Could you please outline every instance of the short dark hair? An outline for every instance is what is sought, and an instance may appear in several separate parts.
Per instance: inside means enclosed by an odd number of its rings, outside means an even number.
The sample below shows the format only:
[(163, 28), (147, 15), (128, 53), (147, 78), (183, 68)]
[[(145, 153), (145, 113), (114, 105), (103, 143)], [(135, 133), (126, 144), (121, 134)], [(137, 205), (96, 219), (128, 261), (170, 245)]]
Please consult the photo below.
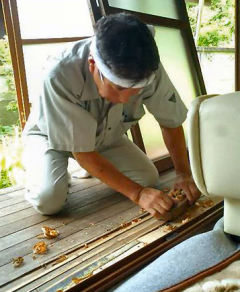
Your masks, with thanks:
[(153, 36), (146, 24), (141, 21), (134, 15), (127, 13), (119, 13), (103, 17), (96, 23), (96, 33), (97, 47), (100, 55), (108, 67), (118, 76), (122, 78), (133, 80), (134, 82), (138, 82), (143, 79), (149, 77), (158, 67), (160, 59), (157, 47)]

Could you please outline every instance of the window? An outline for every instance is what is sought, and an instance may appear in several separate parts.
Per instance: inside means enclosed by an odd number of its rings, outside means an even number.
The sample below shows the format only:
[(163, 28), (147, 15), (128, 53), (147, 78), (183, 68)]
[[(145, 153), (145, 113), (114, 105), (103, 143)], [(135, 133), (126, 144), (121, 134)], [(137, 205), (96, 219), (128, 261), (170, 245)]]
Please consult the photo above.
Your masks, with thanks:
[(55, 60), (53, 57), (71, 42), (79, 40), (93, 35), (93, 28), (89, 8), (88, 10), (87, 0), (54, 0), (50, 1), (46, 0), (38, 0), (34, 1), (28, 0), (14, 0), (12, 1), (4, 1), (3, 8), (11, 52), (13, 63), (21, 122), (23, 128), (30, 111), (30, 104), (38, 92), (41, 77), (48, 64)]

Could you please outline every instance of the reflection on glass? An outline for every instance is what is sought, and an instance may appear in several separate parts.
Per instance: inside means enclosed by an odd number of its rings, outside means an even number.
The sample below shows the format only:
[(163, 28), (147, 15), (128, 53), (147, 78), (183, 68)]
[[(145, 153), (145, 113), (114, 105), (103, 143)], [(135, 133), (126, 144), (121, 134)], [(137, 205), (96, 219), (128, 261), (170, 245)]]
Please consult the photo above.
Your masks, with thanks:
[[(155, 39), (158, 47), (161, 61), (165, 68), (172, 82), (176, 88), (187, 107), (188, 107), (193, 99), (198, 95), (196, 90), (194, 86), (194, 81), (193, 77), (191, 73), (191, 68), (187, 56), (187, 51), (180, 30), (173, 28), (159, 27), (155, 27), (156, 31)], [(161, 137), (158, 123), (154, 119), (148, 112), (140, 122), (140, 126), (142, 133), (146, 149), (148, 154), (151, 158), (155, 158), (167, 152)]]
[(145, 106), (144, 107), (146, 113), (139, 123), (145, 146), (147, 154), (150, 159), (153, 159), (164, 155), (168, 153), (163, 140), (159, 124), (158, 123), (153, 116), (153, 115), (148, 112)]
[(148, 14), (158, 16), (166, 17), (174, 19), (179, 19), (179, 17), (176, 8), (175, 0), (130, 0), (132, 1), (126, 0), (109, 0), (108, 2), (110, 7), (111, 6), (117, 8), (126, 9), (132, 11), (134, 11)]
[(56, 63), (58, 59), (61, 55), (63, 51), (69, 47), (73, 46), (74, 42), (70, 42), (66, 43), (49, 44), (33, 45), (24, 45), (23, 48), (25, 65), (29, 96), (30, 102), (32, 102), (39, 94), (41, 87), (42, 82), (47, 71)]
[(163, 27), (155, 27), (156, 32), (155, 37), (156, 42), (158, 47), (161, 61), (171, 80), (178, 91), (181, 97), (187, 106), (191, 103), (192, 99), (198, 95), (197, 91), (194, 85), (194, 78), (191, 71), (190, 63), (188, 59), (188, 49), (185, 45), (182, 36), (181, 32), (179, 29)]
[(215, 51), (211, 52), (198, 52), (202, 71), (206, 87), (208, 94), (223, 94), (231, 92), (235, 90), (234, 78), (235, 68), (235, 63), (234, 52)]
[(65, 37), (88, 36), (94, 35), (89, 11), (87, 4), (87, 0), (50, 0), (17, 0), (18, 9), (21, 33), (21, 38), (50, 38)]

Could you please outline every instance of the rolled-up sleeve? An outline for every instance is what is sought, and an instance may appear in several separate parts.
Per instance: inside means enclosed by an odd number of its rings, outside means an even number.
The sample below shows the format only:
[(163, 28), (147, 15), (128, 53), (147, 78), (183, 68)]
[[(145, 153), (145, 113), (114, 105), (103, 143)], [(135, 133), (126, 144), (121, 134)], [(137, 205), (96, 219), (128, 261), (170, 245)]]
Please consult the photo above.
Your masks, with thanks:
[(48, 135), (49, 148), (61, 151), (82, 152), (87, 152), (94, 151), (95, 147), (95, 141), (97, 125), (97, 122), (89, 112), (81, 106), (77, 97), (73, 94), (72, 90), (64, 86), (64, 82), (55, 76), (50, 76), (45, 80), (42, 93), (39, 99), (38, 110), (39, 108), (38, 126), (43, 134)]
[(181, 125), (185, 121), (187, 113), (187, 109), (180, 97), (177, 91), (173, 85), (166, 72), (161, 63), (156, 74), (156, 77), (152, 84), (151, 95), (146, 97), (143, 101), (147, 108), (149, 112), (153, 115), (160, 125), (164, 127), (175, 128)]

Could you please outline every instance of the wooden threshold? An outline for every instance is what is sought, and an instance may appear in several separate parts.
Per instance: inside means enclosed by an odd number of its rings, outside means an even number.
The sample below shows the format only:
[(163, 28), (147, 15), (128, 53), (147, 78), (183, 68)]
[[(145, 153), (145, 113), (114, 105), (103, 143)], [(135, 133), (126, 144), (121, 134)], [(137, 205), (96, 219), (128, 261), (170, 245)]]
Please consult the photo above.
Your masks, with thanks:
[[(191, 206), (188, 211), (190, 220), (185, 220), (186, 214), (170, 224), (153, 218), (146, 212), (142, 212), (140, 208), (122, 195), (115, 192), (96, 179), (74, 179), (66, 205), (62, 212), (55, 216), (44, 216), (37, 213), (24, 198), (24, 188), (11, 188), (0, 192), (0, 291), (66, 291), (74, 289), (78, 291), (97, 291), (115, 284), (116, 280), (121, 280), (123, 276), (127, 276), (128, 272), (132, 272), (151, 259), (192, 234), (200, 231), (195, 227), (199, 224), (203, 227), (209, 225), (212, 217), (216, 221), (222, 214), (221, 199), (214, 200), (213, 206)], [(42, 233), (41, 229), (44, 225), (55, 228), (61, 233), (56, 239), (38, 239), (37, 236)], [(48, 246), (48, 253), (41, 255), (33, 255), (32, 248), (35, 243), (44, 240)], [(168, 171), (161, 175), (162, 188), (171, 187), (175, 176), (174, 171)], [(20, 256), (24, 258), (24, 264), (16, 269), (13, 265), (12, 259)], [(127, 263), (132, 263), (127, 273), (125, 269)], [(155, 243), (161, 248), (156, 250)], [(121, 273), (112, 275), (117, 271)]]

